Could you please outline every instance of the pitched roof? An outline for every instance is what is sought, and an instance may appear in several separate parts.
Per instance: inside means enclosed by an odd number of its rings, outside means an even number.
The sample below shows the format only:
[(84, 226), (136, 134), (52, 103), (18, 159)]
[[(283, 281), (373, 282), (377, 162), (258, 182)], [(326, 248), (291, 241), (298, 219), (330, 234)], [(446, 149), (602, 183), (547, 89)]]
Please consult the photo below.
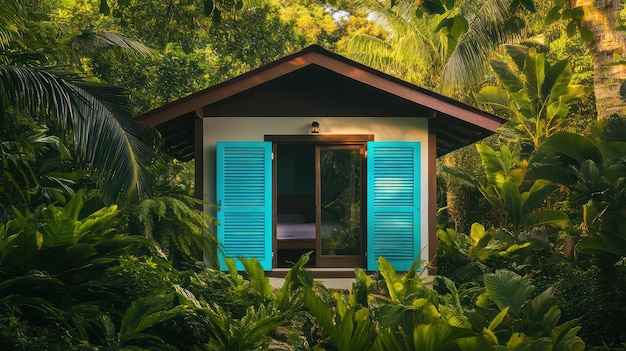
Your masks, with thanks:
[(505, 120), (497, 116), (391, 76), (324, 49), (316, 44), (239, 76), (167, 104), (135, 117), (138, 122), (158, 129), (164, 138), (166, 150), (179, 159), (187, 160), (194, 157), (194, 120), (201, 117), (224, 116), (230, 117), (247, 116), (274, 116), (278, 117), (301, 116), (335, 116), (410, 117), (429, 118), (436, 131), (438, 156), (479, 140), (495, 132)]

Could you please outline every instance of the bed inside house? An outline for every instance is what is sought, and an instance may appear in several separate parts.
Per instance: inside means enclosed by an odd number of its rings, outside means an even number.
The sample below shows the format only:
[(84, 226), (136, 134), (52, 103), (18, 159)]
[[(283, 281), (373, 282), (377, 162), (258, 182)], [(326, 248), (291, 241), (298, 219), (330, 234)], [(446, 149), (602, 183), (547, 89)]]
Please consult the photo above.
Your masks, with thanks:
[[(276, 235), (277, 263), (278, 267), (291, 267), (290, 262), (296, 262), (301, 255), (307, 252), (316, 251), (315, 195), (311, 194), (279, 194), (277, 198)], [(308, 266), (315, 266), (315, 254), (312, 254)]]
[(278, 249), (316, 249), (316, 223), (312, 223), (308, 222), (303, 214), (296, 213), (294, 214), (277, 214), (277, 224), (276, 228), (277, 244)]

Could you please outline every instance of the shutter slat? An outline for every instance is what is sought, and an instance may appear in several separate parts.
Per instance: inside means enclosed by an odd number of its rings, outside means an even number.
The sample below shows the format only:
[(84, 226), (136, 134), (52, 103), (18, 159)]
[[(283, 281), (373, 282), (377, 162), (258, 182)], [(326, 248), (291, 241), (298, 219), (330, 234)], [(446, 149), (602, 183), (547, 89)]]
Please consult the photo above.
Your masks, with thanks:
[(378, 256), (384, 256), (397, 271), (405, 271), (409, 269), (415, 258), (419, 255), (420, 241), (420, 215), (419, 210), (420, 188), (420, 143), (414, 142), (368, 142), (368, 260), (367, 264), (369, 270), (378, 270)]
[[(272, 195), (271, 190), (272, 179), (271, 170), (271, 143), (261, 142), (217, 142), (216, 191), (219, 208), (217, 216), (220, 225), (217, 228), (218, 240), (222, 244), (224, 252), (219, 254), (221, 268), (226, 269), (224, 257), (236, 258), (240, 256), (250, 259), (257, 258), (265, 270), (271, 270), (272, 262), (271, 235), (272, 231), (271, 204)], [(236, 259), (237, 269), (244, 270), (243, 266), (240, 261)]]

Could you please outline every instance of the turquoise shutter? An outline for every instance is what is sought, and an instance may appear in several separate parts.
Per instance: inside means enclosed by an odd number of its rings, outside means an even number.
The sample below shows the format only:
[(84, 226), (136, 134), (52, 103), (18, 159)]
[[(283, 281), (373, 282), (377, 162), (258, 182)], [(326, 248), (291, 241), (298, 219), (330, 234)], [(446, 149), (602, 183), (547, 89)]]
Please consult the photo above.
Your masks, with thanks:
[(407, 271), (416, 257), (420, 254), (420, 215), (419, 211), (420, 197), (420, 142), (368, 142), (367, 178), (367, 266), (368, 270), (378, 270), (378, 256), (384, 256), (397, 271)]
[[(226, 268), (224, 257), (236, 258), (242, 256), (248, 259), (257, 258), (265, 270), (271, 270), (272, 266), (272, 177), (271, 142), (217, 142), (216, 171), (217, 218), (219, 222), (217, 229), (217, 237), (223, 248), (223, 252), (218, 253), (222, 269)], [(244, 270), (241, 262), (236, 259), (237, 269)]]

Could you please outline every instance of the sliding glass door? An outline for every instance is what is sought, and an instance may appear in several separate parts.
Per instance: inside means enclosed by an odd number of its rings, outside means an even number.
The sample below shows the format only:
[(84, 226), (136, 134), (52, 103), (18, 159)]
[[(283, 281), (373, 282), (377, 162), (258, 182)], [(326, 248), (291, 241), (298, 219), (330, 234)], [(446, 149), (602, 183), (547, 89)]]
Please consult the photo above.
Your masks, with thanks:
[(363, 226), (362, 222), (363, 202), (363, 165), (364, 145), (316, 146), (316, 221), (317, 231), (316, 242), (317, 246), (316, 257), (317, 267), (346, 267), (363, 266)]

